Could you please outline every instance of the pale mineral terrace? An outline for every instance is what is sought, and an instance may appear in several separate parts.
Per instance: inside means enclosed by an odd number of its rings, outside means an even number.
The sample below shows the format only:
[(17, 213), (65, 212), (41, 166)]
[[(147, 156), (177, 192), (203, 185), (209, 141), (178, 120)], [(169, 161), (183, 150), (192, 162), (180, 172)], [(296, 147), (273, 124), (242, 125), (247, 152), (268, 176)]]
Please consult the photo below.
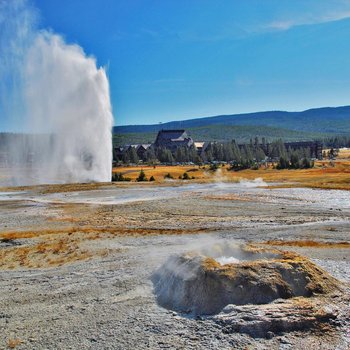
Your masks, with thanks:
[[(334, 191), (303, 189), (270, 189), (257, 187), (254, 183), (246, 185), (225, 183), (180, 185), (172, 183), (161, 186), (148, 184), (43, 186), (2, 191), (0, 198), (0, 348), (14, 347), (18, 349), (154, 349), (306, 349), (346, 349), (349, 345), (348, 289), (350, 265), (349, 243), (350, 221), (350, 193), (346, 191)], [(232, 327), (241, 316), (250, 317), (246, 307), (231, 309), (238, 314), (231, 326), (208, 317), (195, 318), (162, 308), (155, 300), (150, 276), (170, 255), (204, 247), (221, 241), (248, 242), (257, 243), (271, 241), (283, 248), (304, 255), (342, 282), (345, 287), (341, 302), (342, 315), (329, 304), (330, 311), (338, 318), (329, 328), (271, 334), (270, 339), (253, 337)], [(287, 310), (291, 318), (298, 317), (298, 311), (288, 306)], [(278, 314), (278, 307), (270, 307)]]

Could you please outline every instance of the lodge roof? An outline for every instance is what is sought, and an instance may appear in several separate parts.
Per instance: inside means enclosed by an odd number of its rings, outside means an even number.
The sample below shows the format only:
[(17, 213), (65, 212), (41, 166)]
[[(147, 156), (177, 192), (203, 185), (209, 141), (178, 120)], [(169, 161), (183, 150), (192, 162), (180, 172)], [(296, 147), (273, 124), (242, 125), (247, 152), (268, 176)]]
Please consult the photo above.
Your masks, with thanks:
[(157, 139), (167, 140), (171, 141), (170, 140), (184, 139), (188, 137), (188, 136), (184, 129), (177, 129), (175, 130), (161, 130), (158, 132)]

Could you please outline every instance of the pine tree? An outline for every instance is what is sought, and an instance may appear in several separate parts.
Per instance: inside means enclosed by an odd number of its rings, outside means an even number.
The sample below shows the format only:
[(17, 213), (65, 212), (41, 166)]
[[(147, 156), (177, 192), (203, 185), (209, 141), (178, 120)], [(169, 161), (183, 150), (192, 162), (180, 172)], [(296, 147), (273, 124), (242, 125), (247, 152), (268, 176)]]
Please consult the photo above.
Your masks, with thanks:
[(277, 165), (277, 169), (287, 169), (289, 166), (289, 162), (287, 158), (282, 156), (281, 156)]
[(223, 149), (223, 160), (227, 161), (228, 162), (233, 160), (234, 159), (234, 155), (232, 145), (231, 143), (225, 143)]
[(128, 152), (129, 152), (129, 154), (130, 162), (134, 164), (138, 164), (139, 162), (139, 158), (136, 151), (135, 147), (131, 147)]
[(298, 169), (300, 166), (299, 161), (299, 157), (297, 152), (293, 152), (290, 158), (290, 168), (294, 169)]
[(262, 148), (258, 147), (255, 151), (255, 158), (257, 162), (260, 162), (266, 158), (266, 156)]
[(154, 150), (154, 148), (153, 147), (149, 147), (145, 153), (145, 161), (149, 163), (153, 163), (157, 160), (156, 157)]
[(138, 182), (148, 181), (147, 180), (147, 178), (142, 168), (137, 179), (135, 180)]

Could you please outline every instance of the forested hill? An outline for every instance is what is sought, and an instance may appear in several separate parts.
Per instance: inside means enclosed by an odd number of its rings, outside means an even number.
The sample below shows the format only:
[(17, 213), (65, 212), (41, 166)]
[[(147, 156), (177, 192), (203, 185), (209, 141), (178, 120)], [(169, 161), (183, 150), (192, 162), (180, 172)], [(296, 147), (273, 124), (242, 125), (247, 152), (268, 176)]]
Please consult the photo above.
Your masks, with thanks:
[(186, 129), (195, 140), (208, 141), (223, 141), (233, 139), (240, 141), (246, 141), (256, 136), (261, 137), (265, 137), (270, 140), (282, 137), (287, 141), (308, 140), (318, 138), (322, 138), (334, 135), (349, 135), (350, 131), (350, 106), (345, 106), (341, 107), (330, 107), (311, 109), (300, 112), (290, 112), (280, 111), (260, 112), (243, 114), (225, 115), (169, 122), (161, 124), (145, 125), (131, 125), (114, 127), (114, 144), (145, 143), (153, 142), (157, 132), (162, 129)]
[(114, 127), (114, 132), (130, 133), (147, 132), (155, 132), (161, 129), (171, 129), (200, 127), (212, 125), (245, 126), (259, 126), (261, 125), (270, 127), (287, 129), (299, 131), (330, 133), (341, 133), (350, 132), (350, 106), (345, 106), (341, 107), (330, 107), (311, 109), (300, 112), (273, 111), (227, 115), (223, 115), (185, 120), (181, 121), (174, 121), (161, 124), (145, 125), (131, 125)]

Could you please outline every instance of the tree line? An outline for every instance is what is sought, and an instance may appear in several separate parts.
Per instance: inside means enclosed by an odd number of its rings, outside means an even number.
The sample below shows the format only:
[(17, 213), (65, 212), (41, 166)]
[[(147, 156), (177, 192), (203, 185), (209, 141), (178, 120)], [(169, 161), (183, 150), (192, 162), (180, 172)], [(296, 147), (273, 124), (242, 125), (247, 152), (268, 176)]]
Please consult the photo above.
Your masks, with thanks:
[(288, 169), (309, 168), (313, 166), (312, 158), (316, 156), (311, 152), (309, 147), (294, 149), (286, 147), (282, 139), (277, 140), (267, 145), (263, 138), (261, 144), (257, 138), (251, 140), (249, 144), (240, 145), (234, 140), (227, 142), (211, 142), (200, 154), (195, 146), (189, 147), (179, 147), (173, 152), (167, 148), (161, 147), (157, 148), (153, 146), (148, 148), (141, 158), (134, 147), (129, 147), (118, 161), (125, 163), (130, 163), (137, 164), (141, 161), (148, 164), (165, 163), (165, 164), (186, 163), (190, 162), (196, 164), (223, 162), (230, 163), (232, 170), (257, 169), (263, 164), (267, 164), (269, 162), (273, 162), (278, 169)]
[(325, 148), (333, 148), (338, 149), (344, 147), (350, 148), (350, 136), (341, 135), (339, 136), (335, 136), (326, 138), (322, 140), (323, 144)]

